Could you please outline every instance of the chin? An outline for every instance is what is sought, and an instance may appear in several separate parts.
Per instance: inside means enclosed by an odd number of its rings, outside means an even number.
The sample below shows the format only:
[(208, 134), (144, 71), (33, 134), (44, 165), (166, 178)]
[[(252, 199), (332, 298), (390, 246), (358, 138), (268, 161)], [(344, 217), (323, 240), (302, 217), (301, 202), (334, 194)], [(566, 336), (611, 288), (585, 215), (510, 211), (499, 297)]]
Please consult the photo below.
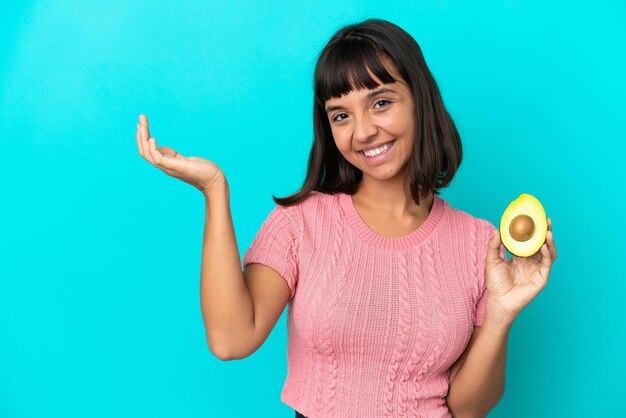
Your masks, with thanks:
[(363, 174), (368, 176), (377, 180), (391, 180), (400, 177), (402, 173), (398, 170), (392, 170), (388, 169), (384, 171), (378, 171), (370, 169), (363, 171)]

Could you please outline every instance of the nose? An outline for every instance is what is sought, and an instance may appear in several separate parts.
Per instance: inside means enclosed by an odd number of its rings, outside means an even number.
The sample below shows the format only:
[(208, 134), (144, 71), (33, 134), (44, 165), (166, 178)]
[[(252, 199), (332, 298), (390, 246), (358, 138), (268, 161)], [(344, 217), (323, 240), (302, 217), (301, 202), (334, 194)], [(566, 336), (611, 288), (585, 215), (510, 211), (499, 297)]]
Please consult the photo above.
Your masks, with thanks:
[(353, 137), (354, 140), (361, 143), (365, 143), (370, 142), (372, 137), (376, 135), (378, 131), (378, 129), (375, 123), (366, 111), (362, 116), (355, 118)]

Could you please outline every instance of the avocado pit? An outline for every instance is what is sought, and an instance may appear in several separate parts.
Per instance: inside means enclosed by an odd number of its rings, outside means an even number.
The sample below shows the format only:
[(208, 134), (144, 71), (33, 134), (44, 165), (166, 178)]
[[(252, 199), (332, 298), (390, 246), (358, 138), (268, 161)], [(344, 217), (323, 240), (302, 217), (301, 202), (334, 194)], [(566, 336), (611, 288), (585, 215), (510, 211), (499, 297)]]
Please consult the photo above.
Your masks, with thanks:
[(524, 242), (529, 240), (534, 235), (535, 229), (535, 224), (530, 216), (522, 214), (515, 217), (511, 222), (509, 226), (509, 232), (512, 238), (517, 241)]

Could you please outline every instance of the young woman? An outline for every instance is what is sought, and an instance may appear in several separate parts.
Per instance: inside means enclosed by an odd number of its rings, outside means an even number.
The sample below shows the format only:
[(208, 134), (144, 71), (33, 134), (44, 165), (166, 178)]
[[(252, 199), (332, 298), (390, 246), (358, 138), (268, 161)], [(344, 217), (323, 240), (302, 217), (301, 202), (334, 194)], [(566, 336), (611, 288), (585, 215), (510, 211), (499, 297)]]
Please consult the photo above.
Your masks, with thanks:
[(551, 266), (557, 255), (550, 220), (546, 242), (533, 257), (507, 259), (497, 229), (488, 221), (454, 208), (438, 195), (440, 189), (449, 186), (462, 160), (461, 140), (416, 41), (400, 27), (383, 20), (373, 19), (339, 29), (321, 52), (315, 70), (314, 139), (302, 190), (277, 202), (245, 254), (242, 271), (229, 205), (229, 186), (217, 164), (198, 157), (186, 157), (165, 146), (159, 148), (149, 134), (147, 118), (142, 114), (136, 131), (140, 154), (163, 171), (197, 187), (207, 199), (201, 278), (201, 302), (209, 349), (220, 359), (241, 359), (253, 353), (265, 340), (288, 304), (288, 374), (280, 399), (295, 409), (298, 417), (483, 417), (497, 404), (504, 391), (507, 338), (514, 319), (546, 285)]

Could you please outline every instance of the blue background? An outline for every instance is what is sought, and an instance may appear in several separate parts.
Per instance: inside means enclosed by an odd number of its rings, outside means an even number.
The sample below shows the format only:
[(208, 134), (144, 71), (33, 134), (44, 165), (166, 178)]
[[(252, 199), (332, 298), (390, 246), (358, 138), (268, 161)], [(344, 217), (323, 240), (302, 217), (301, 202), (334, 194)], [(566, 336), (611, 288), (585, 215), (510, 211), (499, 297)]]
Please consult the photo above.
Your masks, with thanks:
[(293, 411), (279, 400), (286, 372), (286, 310), (264, 346), (242, 361), (219, 361), (207, 349), (199, 302), (200, 263), (205, 201), (196, 189), (161, 172), (139, 156), (134, 134), (138, 114), (146, 113), (158, 144), (217, 162), (230, 182), (232, 210), (241, 257), (274, 204), (270, 195), (284, 196), (297, 190), (302, 183), (312, 138), (312, 74), (317, 55), (337, 28), (371, 17), (381, 17), (401, 26), (416, 38), (461, 134), (465, 151), (463, 164), (450, 188), (442, 194), (452, 205), (498, 225), (503, 209), (523, 191), (538, 196), (551, 218), (559, 254), (547, 286), (519, 316), (510, 334), (506, 394), (489, 417), (571, 417), (616, 416), (622, 411), (624, 320), (624, 270), (620, 247), (624, 234), (624, 151), (626, 7), (619, 1), (494, 2), (407, 1), (384, 5), (379, 1), (310, 2), (145, 2), (113, 0), (106, 2), (62, 1), (4, 2), (0, 8), (0, 176), (2, 183), (0, 250), (0, 417), (293, 417)]

